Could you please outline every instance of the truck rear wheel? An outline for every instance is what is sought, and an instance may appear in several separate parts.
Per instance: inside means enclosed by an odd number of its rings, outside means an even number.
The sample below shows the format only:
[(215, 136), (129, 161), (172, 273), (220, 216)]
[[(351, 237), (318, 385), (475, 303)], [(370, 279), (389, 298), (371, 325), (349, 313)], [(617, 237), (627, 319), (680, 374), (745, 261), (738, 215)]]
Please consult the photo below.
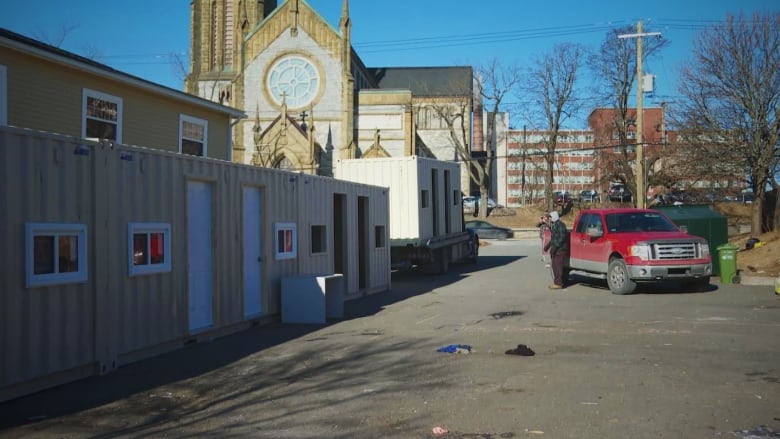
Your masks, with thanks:
[(622, 259), (617, 258), (610, 261), (608, 268), (607, 281), (609, 288), (613, 294), (623, 295), (632, 293), (636, 287), (636, 283), (630, 279), (629, 273), (626, 264)]

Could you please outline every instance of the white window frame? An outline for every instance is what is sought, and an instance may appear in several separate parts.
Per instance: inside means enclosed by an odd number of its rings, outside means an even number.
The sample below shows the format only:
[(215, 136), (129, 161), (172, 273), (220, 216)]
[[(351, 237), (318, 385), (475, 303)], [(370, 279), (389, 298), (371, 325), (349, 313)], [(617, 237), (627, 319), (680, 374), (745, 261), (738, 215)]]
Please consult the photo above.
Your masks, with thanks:
[(8, 97), (7, 74), (7, 67), (4, 65), (0, 65), (0, 125), (8, 125)]
[[(95, 140), (100, 140), (96, 138), (87, 138), (87, 102), (90, 97), (114, 103), (117, 105), (116, 135), (116, 139), (112, 141), (118, 143), (122, 143), (123, 99), (119, 97), (100, 92), (92, 89), (84, 88), (83, 90), (82, 103), (82, 122), (81, 137), (86, 139)], [(105, 121), (109, 123), (114, 121)]]
[[(128, 236), (127, 240), (128, 246), (128, 276), (134, 276), (161, 273), (169, 272), (172, 270), (171, 265), (172, 254), (171, 235), (171, 225), (168, 223), (156, 223), (134, 222), (128, 224)], [(163, 252), (165, 259), (163, 263), (155, 264), (150, 262), (144, 265), (136, 265), (134, 251), (134, 234), (145, 234), (148, 236), (152, 234), (163, 234)], [(151, 246), (151, 240), (147, 238), (147, 245)]]
[(208, 157), (208, 120), (198, 118), (184, 114), (180, 114), (179, 119), (178, 153), (183, 153), (182, 148), (182, 141), (185, 140), (197, 141), (200, 139), (188, 139), (184, 137), (184, 122), (187, 122), (203, 126), (202, 153), (201, 157)]
[[(274, 223), (274, 251), (276, 260), (293, 259), (297, 257), (297, 228), (295, 223)], [(285, 250), (280, 251), (280, 244), (285, 244), (284, 246)]]
[[(86, 282), (88, 278), (87, 229), (86, 224), (68, 223), (25, 223), (25, 269), (26, 287), (31, 288), (50, 285)], [(34, 274), (35, 263), (34, 246), (34, 238), (38, 236), (51, 236), (55, 237), (54, 256), (54, 273)], [(57, 237), (63, 235), (77, 235), (77, 251), (78, 271), (62, 273), (57, 272), (58, 268), (58, 254)]]

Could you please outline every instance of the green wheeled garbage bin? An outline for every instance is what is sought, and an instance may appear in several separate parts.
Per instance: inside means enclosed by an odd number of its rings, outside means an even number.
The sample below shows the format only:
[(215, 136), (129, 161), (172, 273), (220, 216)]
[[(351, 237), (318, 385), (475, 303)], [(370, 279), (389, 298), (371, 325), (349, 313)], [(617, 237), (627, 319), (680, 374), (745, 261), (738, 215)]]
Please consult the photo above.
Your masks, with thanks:
[(740, 247), (727, 243), (717, 247), (721, 281), (723, 283), (731, 283), (733, 282), (737, 272), (737, 257), (736, 253), (739, 248)]

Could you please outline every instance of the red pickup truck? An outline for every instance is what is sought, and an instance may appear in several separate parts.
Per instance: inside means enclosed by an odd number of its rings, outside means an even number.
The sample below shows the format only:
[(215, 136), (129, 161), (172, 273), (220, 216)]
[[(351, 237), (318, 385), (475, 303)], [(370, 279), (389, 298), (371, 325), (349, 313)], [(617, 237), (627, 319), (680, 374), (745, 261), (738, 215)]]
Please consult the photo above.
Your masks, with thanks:
[(606, 278), (610, 290), (615, 294), (629, 294), (633, 292), (638, 282), (679, 281), (685, 289), (704, 290), (709, 284), (712, 268), (709, 245), (704, 238), (687, 234), (662, 213), (651, 209), (619, 208), (581, 210), (574, 223), (570, 235), (570, 257), (568, 265), (570, 273), (602, 278)]

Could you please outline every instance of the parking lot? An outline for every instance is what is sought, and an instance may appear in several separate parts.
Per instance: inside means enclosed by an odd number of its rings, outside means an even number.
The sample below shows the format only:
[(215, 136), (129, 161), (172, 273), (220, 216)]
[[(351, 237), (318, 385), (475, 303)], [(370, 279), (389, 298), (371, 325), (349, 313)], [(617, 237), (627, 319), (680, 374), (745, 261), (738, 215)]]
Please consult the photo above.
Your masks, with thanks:
[[(446, 276), (431, 276), (408, 271), (393, 274), (393, 291), (347, 302), (344, 319), (323, 325), (273, 325), (261, 327), (124, 367), (114, 373), (73, 383), (0, 405), (0, 437), (194, 437), (217, 436), (285, 438), (433, 437), (433, 427), (447, 429), (449, 438), (640, 438), (777, 437), (780, 426), (780, 301), (769, 286), (721, 285), (715, 278), (708, 292), (687, 294), (669, 286), (639, 289), (637, 294), (615, 297), (600, 283), (578, 283), (561, 291), (547, 291), (550, 277), (541, 260), (537, 239), (512, 239), (483, 246), (478, 265), (453, 266)], [(436, 350), (454, 344), (470, 345), (471, 353), (441, 353)], [(522, 343), (535, 352), (534, 357), (505, 354)]]

